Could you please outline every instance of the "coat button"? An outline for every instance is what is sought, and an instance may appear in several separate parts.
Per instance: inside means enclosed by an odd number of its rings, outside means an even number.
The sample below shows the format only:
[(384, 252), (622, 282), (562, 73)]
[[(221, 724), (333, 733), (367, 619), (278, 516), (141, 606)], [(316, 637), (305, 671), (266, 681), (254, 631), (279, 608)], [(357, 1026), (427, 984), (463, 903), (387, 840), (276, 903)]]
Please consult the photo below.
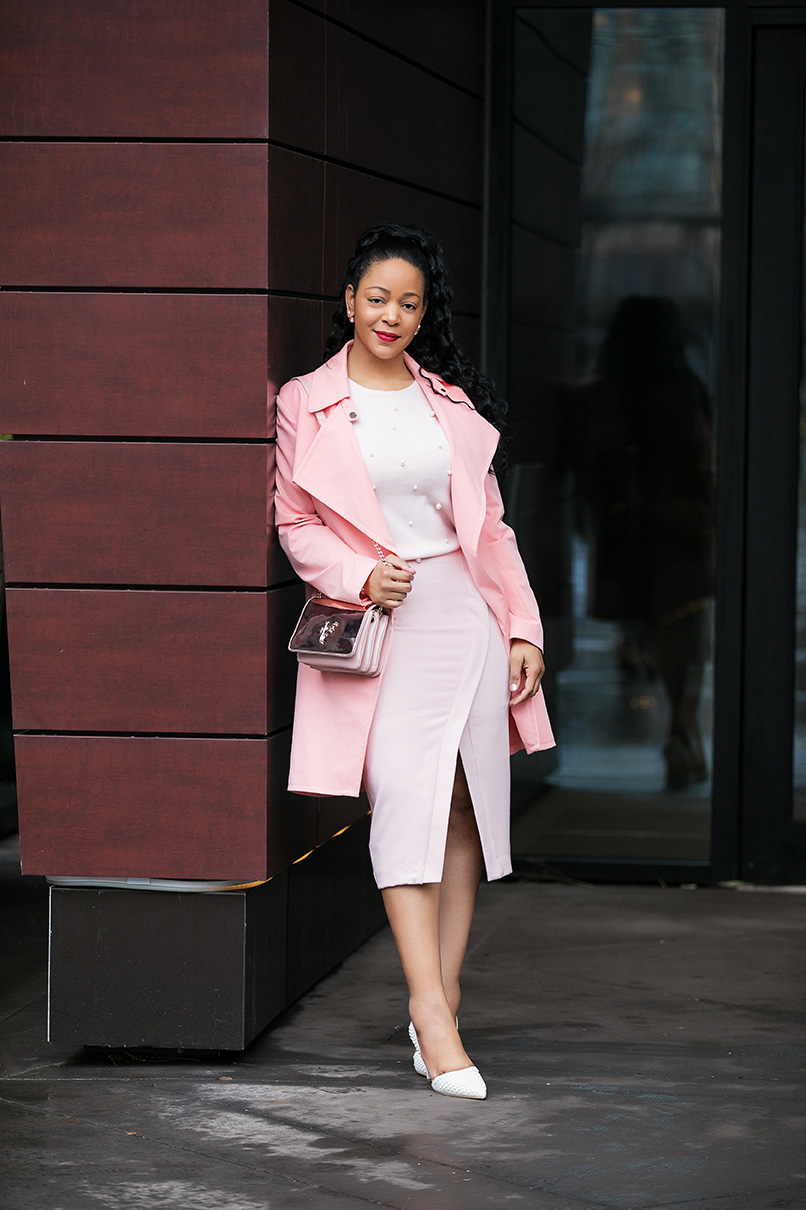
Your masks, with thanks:
[(355, 411), (351, 411), (349, 414), (350, 419), (357, 419), (357, 414)]

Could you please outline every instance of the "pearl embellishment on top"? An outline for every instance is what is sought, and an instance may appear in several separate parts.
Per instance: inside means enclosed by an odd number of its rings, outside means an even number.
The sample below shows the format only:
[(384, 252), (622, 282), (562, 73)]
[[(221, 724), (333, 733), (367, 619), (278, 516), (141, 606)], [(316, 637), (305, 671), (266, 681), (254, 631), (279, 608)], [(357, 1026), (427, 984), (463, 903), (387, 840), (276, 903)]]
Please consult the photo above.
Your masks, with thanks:
[[(351, 383), (351, 405), (361, 423), (356, 425), (355, 432), (368, 464), (370, 484), (404, 557), (420, 562), (426, 556), (437, 556), (459, 546), (453, 530), (448, 481), (438, 478), (450, 474), (449, 443), (441, 429), (436, 432), (425, 424), (427, 418), (439, 420), (439, 416), (416, 384), (389, 398), (389, 394)], [(406, 492), (414, 492), (422, 502), (406, 508)], [(412, 482), (411, 471), (417, 471), (417, 481)]]

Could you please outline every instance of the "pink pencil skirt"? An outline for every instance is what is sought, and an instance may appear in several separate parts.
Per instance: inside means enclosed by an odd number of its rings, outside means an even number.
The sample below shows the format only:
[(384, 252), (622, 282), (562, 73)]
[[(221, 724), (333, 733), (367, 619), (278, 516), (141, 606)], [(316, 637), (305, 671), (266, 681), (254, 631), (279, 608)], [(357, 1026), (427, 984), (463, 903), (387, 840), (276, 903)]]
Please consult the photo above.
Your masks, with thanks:
[(471, 795), (488, 878), (492, 880), (510, 873), (509, 664), (507, 647), (496, 620), (475, 585), (461, 550), (419, 562), (411, 594), (394, 612), (392, 638), (368, 745), (363, 781), (371, 806), (370, 854), (377, 886), (441, 882), (451, 799), (458, 756), (462, 762)]

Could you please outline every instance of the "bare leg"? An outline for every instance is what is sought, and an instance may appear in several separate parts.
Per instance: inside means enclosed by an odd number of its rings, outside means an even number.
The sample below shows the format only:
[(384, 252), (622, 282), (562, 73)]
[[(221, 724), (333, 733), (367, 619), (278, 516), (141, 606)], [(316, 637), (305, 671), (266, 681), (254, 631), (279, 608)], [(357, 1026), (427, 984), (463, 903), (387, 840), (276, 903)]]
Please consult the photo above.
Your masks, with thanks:
[(443, 985), (451, 1012), (457, 1015), (461, 996), (459, 980), (468, 940), (477, 893), (483, 867), (483, 856), (471, 798), (461, 760), (458, 764), (451, 807), (441, 888), (439, 926), (441, 965)]
[(459, 999), (459, 975), (466, 947), (472, 913), (481, 870), (481, 849), (464, 774), (458, 770), (451, 807), (442, 883), (386, 887), (381, 891), (409, 989), (409, 1011), (417, 1033), (422, 1055), (431, 1077), (470, 1066), (471, 1062), (462, 1045), (454, 1021)]
[(439, 945), (439, 921), (440, 883), (401, 885), (384, 888), (382, 892), (386, 909), (409, 989), (409, 1011), (417, 1033), (422, 1055), (431, 1078), (441, 1073), (470, 1066), (470, 1061), (463, 1048), (443, 989)]

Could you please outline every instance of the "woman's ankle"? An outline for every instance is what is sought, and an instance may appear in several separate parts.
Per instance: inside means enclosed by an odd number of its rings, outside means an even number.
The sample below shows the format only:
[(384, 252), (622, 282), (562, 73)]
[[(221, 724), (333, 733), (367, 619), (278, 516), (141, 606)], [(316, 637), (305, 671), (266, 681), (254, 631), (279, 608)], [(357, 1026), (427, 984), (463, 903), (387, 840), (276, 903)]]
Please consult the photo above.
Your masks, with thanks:
[(444, 987), (445, 997), (452, 1015), (454, 1017), (458, 1016), (460, 1001), (461, 1003), (461, 990), (459, 984), (449, 984)]
[(447, 1017), (450, 1021), (454, 1018), (444, 994), (436, 992), (432, 995), (425, 995), (409, 996), (409, 1014), (416, 1027), (418, 1019), (421, 1023), (421, 1027), (430, 1024), (437, 1024)]

